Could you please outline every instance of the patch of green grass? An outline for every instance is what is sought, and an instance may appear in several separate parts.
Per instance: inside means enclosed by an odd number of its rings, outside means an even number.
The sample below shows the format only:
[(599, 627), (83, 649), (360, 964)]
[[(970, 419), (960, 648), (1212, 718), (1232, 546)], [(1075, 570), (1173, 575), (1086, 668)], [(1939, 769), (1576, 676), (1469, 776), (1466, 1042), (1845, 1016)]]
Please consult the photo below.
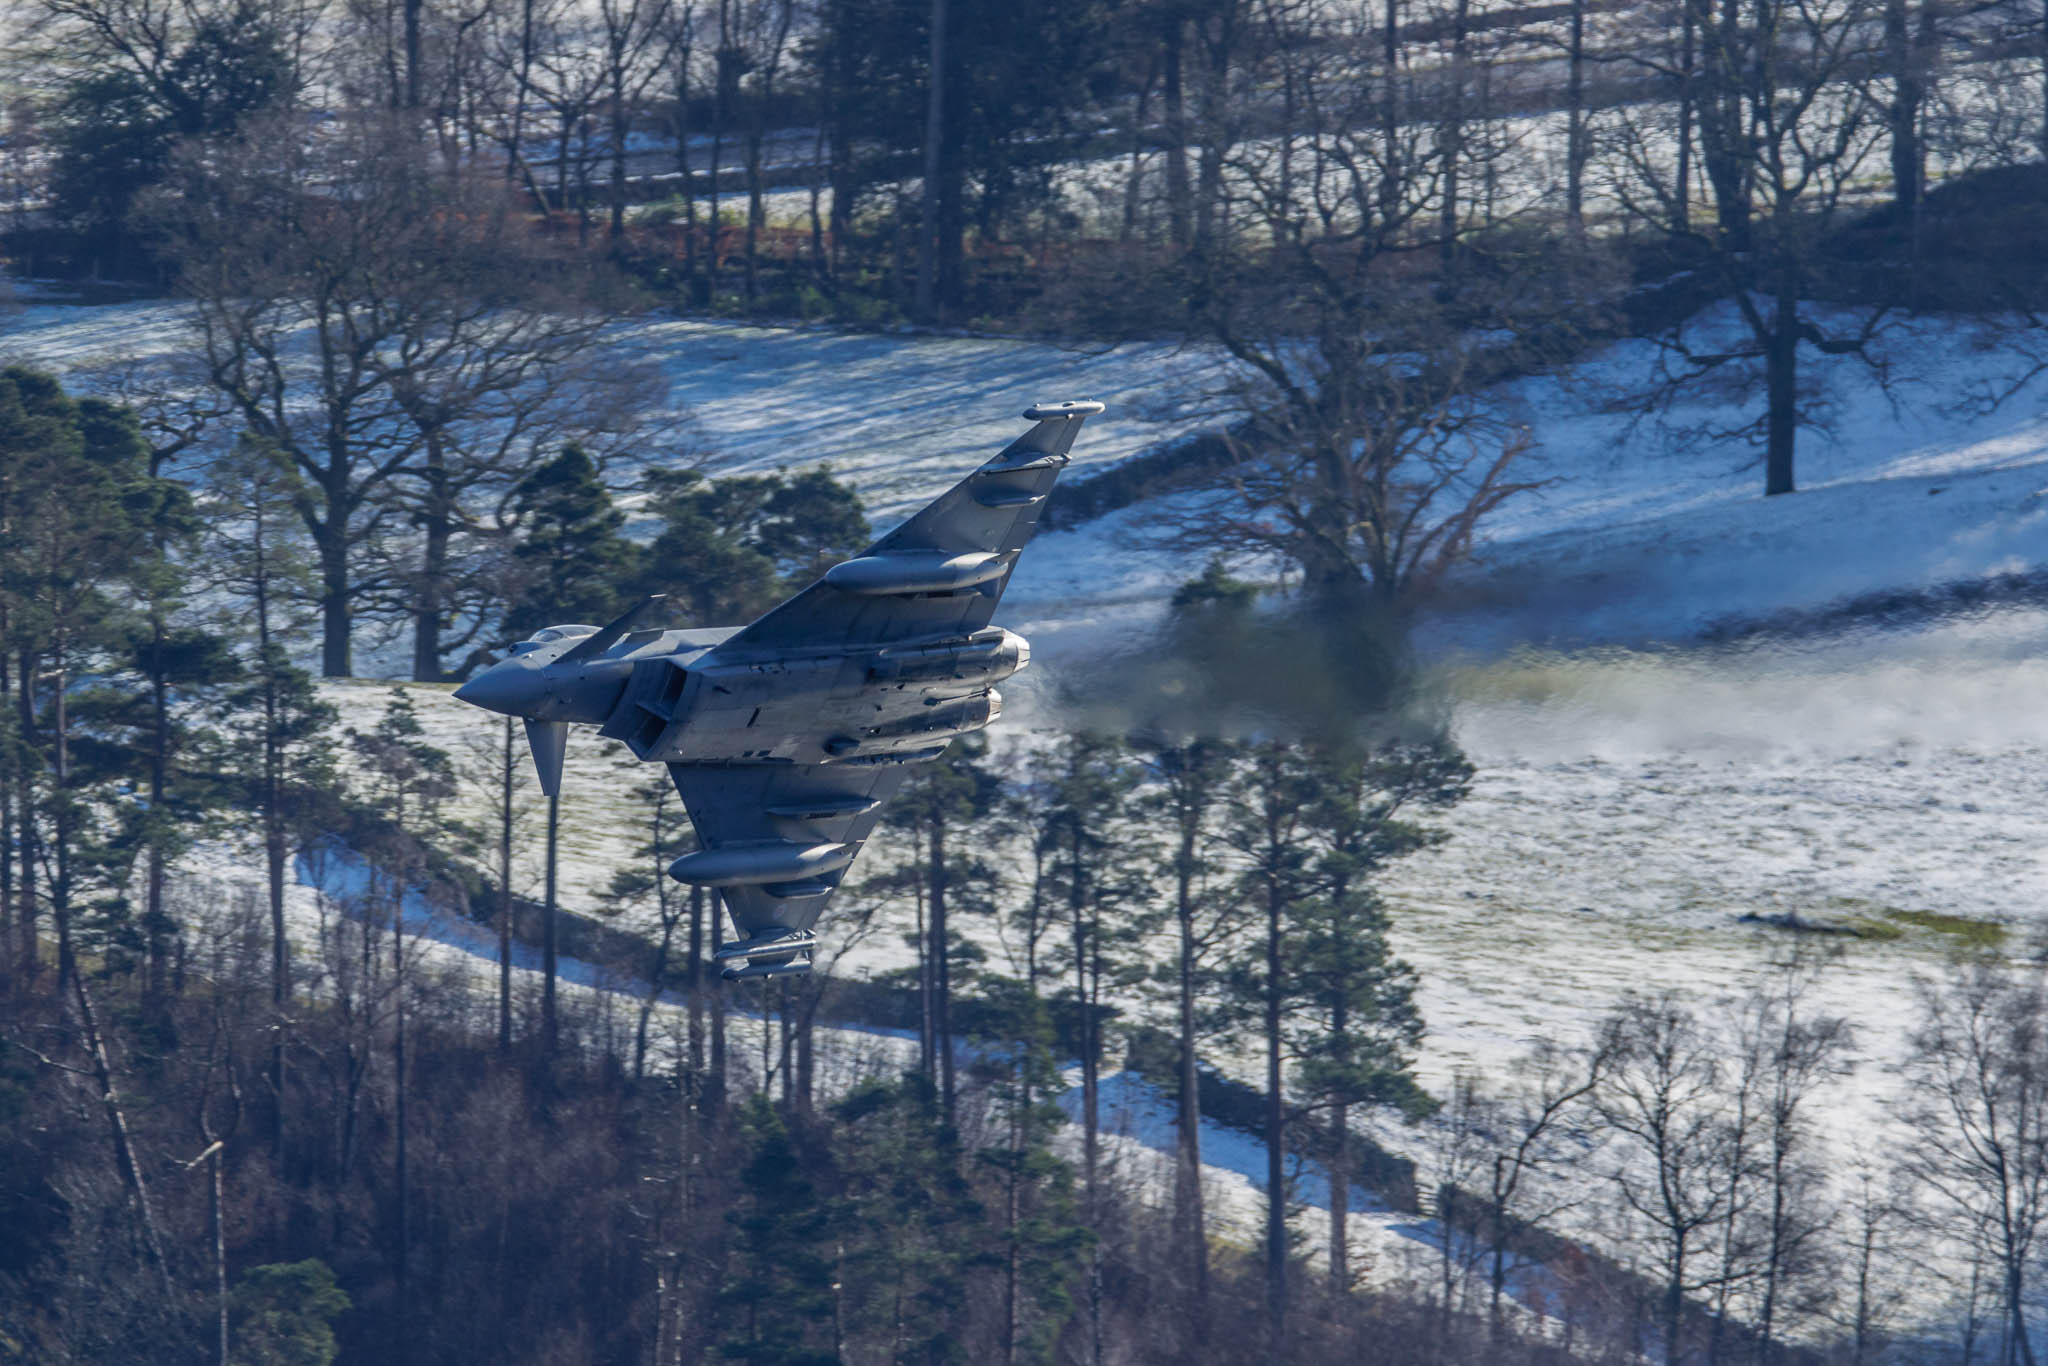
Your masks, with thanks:
[(1895, 941), (1903, 937), (1905, 932), (1902, 926), (1888, 919), (1869, 917), (1853, 917), (1841, 923), (1861, 939), (1883, 942)]
[(1973, 948), (1996, 948), (2003, 944), (2007, 936), (2007, 926), (1997, 922), (1973, 917), (1914, 910), (1890, 910), (1885, 913), (1889, 921), (1950, 936)]
[(2008, 927), (1996, 921), (1975, 917), (1887, 906), (1860, 898), (1832, 897), (1828, 903), (1831, 908), (1851, 913), (1839, 922), (1864, 939), (1882, 942), (1896, 941), (1905, 937), (1909, 930), (1920, 930), (1951, 937), (1962, 946), (1975, 949), (1996, 948), (2003, 945), (2008, 935)]

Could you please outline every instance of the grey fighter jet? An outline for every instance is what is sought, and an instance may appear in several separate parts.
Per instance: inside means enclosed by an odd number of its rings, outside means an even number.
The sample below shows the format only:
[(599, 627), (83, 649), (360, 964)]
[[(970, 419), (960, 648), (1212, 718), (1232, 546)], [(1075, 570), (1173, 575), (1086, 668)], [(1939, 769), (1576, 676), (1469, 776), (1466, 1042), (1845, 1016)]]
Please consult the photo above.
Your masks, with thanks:
[(1103, 411), (1097, 402), (1033, 406), (1022, 415), (1036, 425), (964, 480), (869, 548), (747, 626), (707, 630), (647, 629), (660, 599), (647, 599), (607, 626), (565, 625), (543, 629), (455, 692), (462, 701), (523, 719), (544, 793), (559, 793), (568, 726), (594, 725), (645, 761), (664, 763), (692, 818), (700, 848), (674, 861), (669, 873), (682, 882), (719, 889), (738, 936), (716, 953), (727, 979), (809, 972), (817, 920), (911, 765), (938, 758), (955, 737), (983, 728), (998, 716), (1002, 700), (993, 685), (1024, 667), (1030, 653), (1025, 640), (989, 622), (1085, 417)]

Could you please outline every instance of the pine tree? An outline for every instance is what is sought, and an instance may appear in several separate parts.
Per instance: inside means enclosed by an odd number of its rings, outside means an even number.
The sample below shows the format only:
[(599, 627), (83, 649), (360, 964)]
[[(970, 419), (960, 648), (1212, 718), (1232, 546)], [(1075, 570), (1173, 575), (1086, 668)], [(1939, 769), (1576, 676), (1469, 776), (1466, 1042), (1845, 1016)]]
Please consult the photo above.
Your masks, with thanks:
[(620, 535), (626, 516), (615, 505), (593, 462), (580, 446), (572, 444), (517, 484), (513, 505), (524, 532), (512, 554), (518, 582), (507, 606), (504, 633), (514, 640), (551, 625), (575, 622), (605, 623), (617, 615), (624, 592), (639, 566), (639, 550)]
[(764, 504), (751, 543), (774, 563), (789, 589), (801, 588), (822, 575), (833, 564), (856, 555), (871, 539), (871, 531), (855, 490), (833, 477), (827, 466), (778, 477)]
[[(147, 702), (115, 710), (128, 711), (146, 804), (136, 823), (146, 865), (141, 929), (147, 946), (149, 990), (153, 1006), (161, 1012), (168, 968), (169, 944), (175, 929), (165, 908), (165, 886), (169, 863), (186, 847), (222, 794), (206, 778), (207, 762), (192, 763), (187, 752), (212, 740), (194, 720), (195, 708), (171, 709), (172, 690), (188, 703), (201, 701), (238, 675), (239, 666), (226, 640), (185, 620), (189, 553), (201, 528), (189, 491), (162, 476), (167, 460), (195, 440), (205, 424), (203, 418), (165, 433), (154, 425), (146, 432), (148, 483), (133, 500), (138, 528), (148, 531), (148, 549), (133, 580), (143, 613), (130, 631), (133, 668), (147, 682)], [(134, 697), (130, 690), (115, 688), (113, 698)]]
[(1249, 748), (1233, 774), (1226, 802), (1231, 814), (1223, 837), (1240, 862), (1239, 893), (1258, 918), (1260, 932), (1233, 966), (1236, 999), (1246, 1006), (1238, 1025), (1259, 1039), (1265, 1063), (1266, 1212), (1264, 1245), (1265, 1309), (1268, 1351), (1277, 1358), (1285, 1355), (1289, 1266), (1285, 1166), (1289, 1119), (1283, 1093), (1284, 1019), (1288, 996), (1290, 934), (1302, 902), (1313, 894), (1312, 849), (1305, 829), (1312, 793), (1308, 767), (1296, 746), (1272, 739)]
[(1223, 880), (1214, 855), (1215, 826), (1237, 748), (1232, 742), (1200, 738), (1176, 741), (1156, 735), (1138, 743), (1149, 773), (1143, 809), (1166, 825), (1178, 953), (1173, 978), (1178, 1043), (1175, 1202), (1175, 1236), (1188, 1255), (1188, 1288), (1198, 1316), (1207, 1294), (1208, 1254), (1202, 1184), (1198, 1042), (1206, 1022), (1200, 1003), (1231, 937), (1241, 926), (1242, 903)]
[(745, 621), (773, 604), (777, 594), (777, 577), (773, 560), (747, 543), (745, 528), (733, 521), (736, 481), (728, 480), (712, 484), (694, 470), (649, 470), (645, 482), (650, 508), (661, 521), (661, 529), (645, 551), (641, 572), (634, 585), (635, 593), (665, 593), (681, 619), (706, 625)]
[[(199, 626), (169, 624), (161, 601), (152, 601), (144, 618), (130, 619), (119, 668), (93, 687), (74, 690), (72, 717), (86, 743), (74, 747), (82, 783), (130, 786), (143, 800), (119, 807), (117, 827), (100, 856), (111, 860), (108, 872), (114, 886), (133, 885), (123, 871), (142, 862), (140, 915), (133, 914), (125, 895), (104, 902), (103, 926), (121, 937), (117, 960), (134, 950), (146, 960), (145, 980), (151, 1013), (161, 1015), (169, 982), (170, 946), (180, 930), (166, 908), (166, 884), (171, 864), (197, 840), (216, 833), (242, 794), (222, 778), (224, 737), (215, 728), (241, 677), (241, 664), (226, 637)], [(161, 581), (173, 577), (174, 571), (161, 560), (147, 577)]]
[[(371, 856), (383, 860), (391, 914), (392, 1070), (396, 1224), (394, 1268), (396, 1298), (391, 1325), (396, 1352), (402, 1357), (410, 1318), (411, 1219), (408, 1114), (405, 904), (412, 875), (419, 871), (419, 844), (447, 831), (441, 817), (442, 804), (456, 793), (454, 767), (447, 753), (428, 743), (411, 698), (404, 688), (392, 688), (377, 726), (368, 733), (350, 730), (349, 737), (371, 779), (371, 791), (388, 820), (393, 838)], [(377, 912), (374, 894), (364, 913), (373, 920)]]
[(838, 1279), (848, 1288), (848, 1320), (894, 1362), (966, 1362), (968, 1279), (974, 1267), (991, 1262), (982, 1211), (963, 1172), (956, 1134), (926, 1077), (913, 1072), (896, 1082), (865, 1082), (833, 1107), (842, 1198), (839, 1220), (845, 1243)]
[(251, 1267), (243, 1276), (231, 1299), (235, 1340), (240, 1344), (233, 1363), (263, 1363), (267, 1366), (330, 1366), (340, 1351), (330, 1321), (352, 1308), (349, 1296), (338, 1288), (333, 1272), (319, 1259)]
[[(1046, 891), (1063, 916), (1070, 934), (1058, 952), (1073, 988), (1072, 1003), (1082, 1074), (1084, 1219), (1093, 1227), (1099, 1216), (1100, 1077), (1109, 994), (1143, 975), (1129, 951), (1151, 928), (1144, 913), (1147, 854), (1127, 820), (1139, 774), (1123, 744), (1109, 737), (1075, 732), (1064, 737), (1033, 777), (1049, 789), (1037, 837), (1043, 850)], [(1090, 1360), (1100, 1359), (1102, 1291), (1099, 1265), (1091, 1263), (1087, 1295)]]
[(1001, 776), (989, 765), (986, 738), (972, 735), (953, 745), (942, 759), (918, 767), (887, 810), (885, 821), (911, 836), (913, 853), (901, 874), (913, 880), (924, 913), (918, 945), (920, 997), (927, 1022), (924, 1071), (935, 1082), (948, 1123), (953, 1121), (957, 1091), (952, 1008), (954, 993), (979, 952), (969, 938), (954, 938), (949, 918), (957, 912), (993, 913), (995, 868), (970, 852), (979, 843), (971, 837), (972, 828), (995, 813), (1003, 796)]
[(244, 440), (217, 466), (213, 482), (217, 501), (207, 509), (213, 530), (207, 547), (217, 582), (243, 604), (255, 629), (253, 641), (244, 636), (242, 682), (225, 700), (226, 768), (242, 785), (260, 820), (271, 936), (271, 1001), (276, 1032), (272, 1044), (273, 1153), (281, 1155), (284, 1138), (284, 1094), (291, 993), (290, 946), (284, 918), (288, 863), (306, 825), (313, 794), (332, 791), (336, 785), (328, 738), (338, 714), (319, 697), (310, 674), (292, 663), (285, 641), (306, 619), (302, 609), (310, 594), (310, 569), (291, 504), (293, 471), (259, 443)]
[(770, 1366), (829, 1366), (839, 1360), (831, 1339), (834, 1316), (834, 1218), (809, 1170), (810, 1164), (767, 1096), (759, 1093), (750, 1096), (739, 1120), (745, 1158), (736, 1173), (737, 1206), (727, 1217), (733, 1228), (733, 1244), (717, 1306), (728, 1329), (719, 1350), (724, 1359)]
[(1065, 1088), (1054, 1055), (1052, 1022), (1044, 1001), (1025, 983), (1002, 977), (984, 978), (982, 996), (992, 1032), (1006, 1041), (1007, 1057), (988, 1056), (982, 1064), (991, 1104), (990, 1127), (1002, 1141), (983, 1145), (975, 1159), (996, 1184), (1001, 1213), (996, 1242), (1003, 1273), (1003, 1361), (1009, 1366), (1020, 1360), (1051, 1361), (1060, 1331), (1072, 1313), (1074, 1289), (1090, 1268), (1094, 1232), (1082, 1222), (1074, 1195), (1072, 1167), (1050, 1149), (1066, 1121), (1056, 1098)]
[(644, 486), (663, 527), (646, 550), (636, 592), (665, 592), (687, 620), (710, 624), (745, 621), (774, 605), (783, 596), (810, 583), (826, 566), (857, 554), (870, 536), (855, 493), (822, 468), (795, 475), (735, 476), (710, 482), (694, 470), (649, 470)]
[(1313, 789), (1307, 822), (1321, 849), (1314, 871), (1321, 885), (1296, 908), (1289, 952), (1287, 1043), (1301, 1100), (1326, 1116), (1330, 1140), (1326, 1153), (1331, 1188), (1329, 1274), (1333, 1290), (1350, 1289), (1347, 1222), (1353, 1109), (1363, 1106), (1390, 1106), (1415, 1119), (1433, 1107), (1412, 1076), (1413, 1055), (1423, 1036), (1423, 1023), (1414, 1002), (1415, 974), (1388, 946), (1389, 915), (1369, 879), (1386, 861), (1440, 841), (1441, 836), (1401, 819), (1410, 809), (1446, 807), (1461, 796), (1471, 768), (1449, 745), (1395, 745), (1364, 752), (1351, 745), (1330, 746), (1315, 755), (1308, 777)]
[(148, 452), (132, 413), (97, 399), (72, 400), (53, 377), (12, 366), (0, 373), (0, 618), (0, 649), (11, 662), (15, 725), (11, 748), (17, 929), (23, 965), (32, 972), (38, 959), (38, 900), (46, 894), (58, 937), (60, 981), (71, 981), (75, 965), (74, 912), (82, 898), (117, 874), (118, 851), (88, 849), (94, 797), (77, 762), (73, 708), (78, 677), (104, 667), (126, 637), (128, 608), (150, 568), (151, 526), (175, 500), (175, 492), (148, 473)]

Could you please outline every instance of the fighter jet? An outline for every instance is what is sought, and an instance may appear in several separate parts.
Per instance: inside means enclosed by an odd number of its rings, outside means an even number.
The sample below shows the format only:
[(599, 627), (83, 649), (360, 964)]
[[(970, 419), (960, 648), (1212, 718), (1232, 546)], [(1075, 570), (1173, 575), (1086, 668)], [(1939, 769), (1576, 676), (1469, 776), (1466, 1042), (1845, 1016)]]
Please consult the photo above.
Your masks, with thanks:
[(664, 763), (692, 819), (699, 848), (672, 863), (669, 875), (687, 884), (719, 889), (737, 935), (715, 954), (727, 980), (809, 972), (816, 939), (814, 926), (912, 765), (937, 759), (956, 737), (987, 727), (1002, 710), (996, 684), (1027, 665), (1029, 644), (990, 620), (1085, 417), (1103, 411), (1097, 402), (1032, 406), (1022, 417), (1036, 424), (956, 486), (855, 558), (833, 566), (816, 582), (745, 627), (684, 630), (645, 627), (662, 600), (649, 597), (606, 626), (571, 624), (544, 628), (456, 691), (458, 700), (522, 719), (544, 794), (559, 794), (568, 726), (593, 725), (644, 761)]

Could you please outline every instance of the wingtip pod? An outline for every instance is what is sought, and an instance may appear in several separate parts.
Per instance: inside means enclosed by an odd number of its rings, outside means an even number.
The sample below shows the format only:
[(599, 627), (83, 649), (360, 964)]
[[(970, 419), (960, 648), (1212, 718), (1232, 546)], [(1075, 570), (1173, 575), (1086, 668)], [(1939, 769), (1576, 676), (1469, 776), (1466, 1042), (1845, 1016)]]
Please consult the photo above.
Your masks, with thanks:
[(1043, 421), (1058, 418), (1066, 419), (1081, 418), (1101, 413), (1105, 410), (1105, 404), (1093, 401), (1074, 400), (1050, 404), (1035, 404), (1024, 411), (1023, 418), (1032, 421)]
[(1015, 440), (990, 462), (991, 466), (1001, 468), (1047, 459), (1064, 462), (1084, 419), (1104, 411), (1104, 405), (1098, 402), (1078, 400), (1047, 404), (1036, 404), (1024, 410), (1023, 417), (1037, 424)]

